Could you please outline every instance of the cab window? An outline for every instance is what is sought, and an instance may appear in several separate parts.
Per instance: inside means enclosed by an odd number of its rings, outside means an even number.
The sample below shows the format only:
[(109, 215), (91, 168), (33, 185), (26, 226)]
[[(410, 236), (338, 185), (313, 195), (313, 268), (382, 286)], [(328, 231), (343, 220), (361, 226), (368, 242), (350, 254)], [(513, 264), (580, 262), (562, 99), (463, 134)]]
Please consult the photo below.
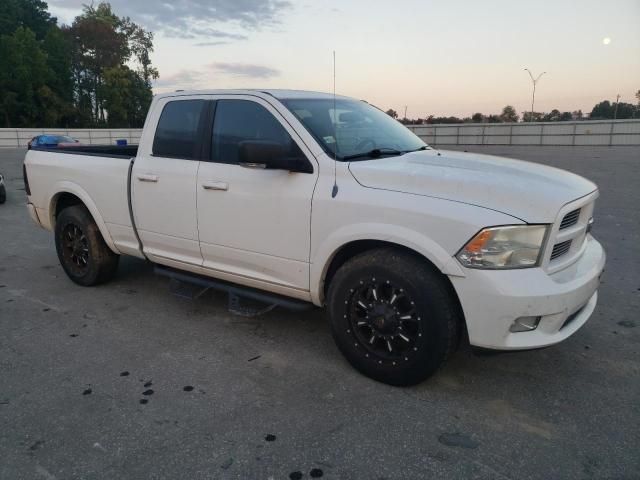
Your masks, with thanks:
[(159, 120), (153, 143), (152, 151), (154, 156), (187, 159), (200, 159), (200, 126), (203, 119), (206, 104), (205, 100), (178, 100), (168, 102), (164, 107)]
[(278, 120), (264, 107), (254, 102), (246, 100), (218, 100), (216, 104), (212, 140), (211, 156), (213, 162), (234, 164), (238, 163), (240, 146), (244, 141), (264, 141), (282, 144), (291, 156), (301, 157), (303, 155), (298, 146)]

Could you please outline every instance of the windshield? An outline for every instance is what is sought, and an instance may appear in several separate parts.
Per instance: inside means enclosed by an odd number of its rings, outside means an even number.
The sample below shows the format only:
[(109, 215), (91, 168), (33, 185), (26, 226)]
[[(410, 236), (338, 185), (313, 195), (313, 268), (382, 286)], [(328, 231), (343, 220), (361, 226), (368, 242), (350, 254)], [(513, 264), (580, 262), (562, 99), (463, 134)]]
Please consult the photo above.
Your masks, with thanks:
[(283, 100), (284, 105), (293, 113), (331, 156), (335, 154), (338, 160), (348, 160), (356, 157), (365, 158), (375, 158), (385, 155), (397, 155), (427, 147), (424, 142), (401, 124), (380, 110), (363, 101), (340, 99), (335, 100), (329, 99), (295, 99)]

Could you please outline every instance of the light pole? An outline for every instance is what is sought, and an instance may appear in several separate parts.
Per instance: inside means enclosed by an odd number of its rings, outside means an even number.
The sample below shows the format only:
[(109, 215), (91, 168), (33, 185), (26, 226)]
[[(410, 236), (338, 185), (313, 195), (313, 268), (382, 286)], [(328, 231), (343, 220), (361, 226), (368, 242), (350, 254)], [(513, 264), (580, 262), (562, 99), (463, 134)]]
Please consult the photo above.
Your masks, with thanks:
[(614, 111), (614, 120), (617, 119), (617, 114), (619, 102), (620, 96), (620, 94), (617, 94), (616, 103)]
[(534, 113), (534, 109), (535, 95), (536, 85), (540, 78), (547, 72), (543, 72), (535, 78), (531, 72), (528, 68), (524, 68), (525, 71), (527, 71), (531, 78), (533, 85), (532, 99), (531, 106), (531, 117), (530, 121), (532, 122), (533, 121)]

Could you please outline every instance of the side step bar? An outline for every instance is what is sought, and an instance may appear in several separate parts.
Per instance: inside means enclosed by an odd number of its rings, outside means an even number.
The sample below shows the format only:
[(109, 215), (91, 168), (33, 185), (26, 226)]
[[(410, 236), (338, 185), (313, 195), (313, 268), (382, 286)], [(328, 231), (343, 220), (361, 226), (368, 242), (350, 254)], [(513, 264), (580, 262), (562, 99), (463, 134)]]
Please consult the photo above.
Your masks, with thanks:
[(229, 282), (175, 269), (168, 267), (155, 264), (154, 273), (181, 282), (189, 283), (198, 286), (227, 292), (230, 296), (249, 299), (271, 305), (278, 306), (295, 311), (302, 311), (314, 308), (313, 304), (300, 300), (294, 299), (248, 287), (240, 286)]

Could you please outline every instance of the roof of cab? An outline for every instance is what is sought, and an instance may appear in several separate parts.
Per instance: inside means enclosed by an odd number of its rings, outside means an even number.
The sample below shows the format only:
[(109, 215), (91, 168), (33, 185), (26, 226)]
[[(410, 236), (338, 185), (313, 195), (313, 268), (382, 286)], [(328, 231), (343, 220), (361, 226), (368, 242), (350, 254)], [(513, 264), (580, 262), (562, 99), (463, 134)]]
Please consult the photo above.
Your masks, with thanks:
[[(266, 95), (282, 100), (289, 99), (332, 99), (334, 94), (328, 93), (299, 90), (273, 89), (216, 89), (214, 90), (178, 90), (159, 94), (155, 96), (159, 98), (166, 97), (196, 95), (213, 95), (232, 94), (239, 95), (243, 94), (263, 96)], [(351, 99), (351, 97), (336, 95), (336, 98), (347, 99)]]

